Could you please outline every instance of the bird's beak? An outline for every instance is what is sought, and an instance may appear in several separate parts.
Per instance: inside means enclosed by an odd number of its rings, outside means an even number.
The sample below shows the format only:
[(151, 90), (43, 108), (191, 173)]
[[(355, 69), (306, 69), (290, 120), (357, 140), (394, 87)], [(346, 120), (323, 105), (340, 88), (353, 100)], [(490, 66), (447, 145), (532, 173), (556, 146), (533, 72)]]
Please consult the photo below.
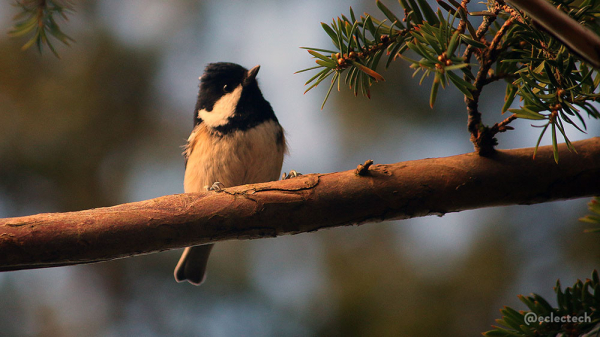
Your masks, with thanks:
[(257, 75), (260, 68), (260, 65), (257, 65), (248, 71), (247, 75), (244, 81), (244, 85), (246, 85), (250, 83), (251, 81), (255, 79)]

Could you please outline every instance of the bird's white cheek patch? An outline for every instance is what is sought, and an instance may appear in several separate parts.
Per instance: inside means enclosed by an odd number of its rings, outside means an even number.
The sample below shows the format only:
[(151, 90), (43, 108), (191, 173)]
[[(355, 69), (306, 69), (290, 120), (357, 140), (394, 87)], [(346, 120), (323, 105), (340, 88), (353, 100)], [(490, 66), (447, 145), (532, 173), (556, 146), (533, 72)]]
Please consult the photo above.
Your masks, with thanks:
[(222, 96), (214, 105), (212, 111), (207, 111), (203, 109), (198, 111), (198, 116), (207, 126), (214, 127), (222, 126), (228, 122), (228, 119), (234, 115), (236, 107), (241, 96), (242, 90), (242, 85), (240, 85), (233, 90), (233, 91)]

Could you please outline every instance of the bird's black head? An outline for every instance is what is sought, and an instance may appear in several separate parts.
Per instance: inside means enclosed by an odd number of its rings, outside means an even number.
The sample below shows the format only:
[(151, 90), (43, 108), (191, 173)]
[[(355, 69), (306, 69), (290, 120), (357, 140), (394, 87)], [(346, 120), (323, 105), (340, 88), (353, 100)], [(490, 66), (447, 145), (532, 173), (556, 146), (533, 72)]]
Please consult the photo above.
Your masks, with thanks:
[(246, 130), (268, 120), (277, 120), (270, 105), (264, 98), (258, 86), (256, 78), (260, 65), (248, 70), (236, 63), (209, 63), (200, 79), (200, 88), (195, 111), (195, 124), (205, 123), (209, 126), (223, 133), (239, 130)]

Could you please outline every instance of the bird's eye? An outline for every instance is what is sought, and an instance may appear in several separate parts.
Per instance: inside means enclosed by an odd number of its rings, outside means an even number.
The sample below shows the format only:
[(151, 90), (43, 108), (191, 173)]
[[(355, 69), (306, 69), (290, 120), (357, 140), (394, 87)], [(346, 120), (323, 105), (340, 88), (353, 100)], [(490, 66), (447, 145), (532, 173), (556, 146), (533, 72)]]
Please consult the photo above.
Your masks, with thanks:
[(223, 86), (223, 91), (227, 93), (228, 92), (230, 92), (230, 86), (226, 84), (226, 85)]

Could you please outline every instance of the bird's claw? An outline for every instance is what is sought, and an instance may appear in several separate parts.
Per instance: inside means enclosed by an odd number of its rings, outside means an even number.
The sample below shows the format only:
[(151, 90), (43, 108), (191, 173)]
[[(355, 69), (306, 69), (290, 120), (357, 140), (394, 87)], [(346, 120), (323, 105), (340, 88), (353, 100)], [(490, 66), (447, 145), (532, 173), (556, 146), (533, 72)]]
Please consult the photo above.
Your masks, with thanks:
[(294, 170), (290, 170), (290, 171), (288, 175), (285, 171), (282, 176), (282, 180), (284, 180), (297, 177), (301, 175), (303, 175), (302, 174)]
[(217, 181), (215, 182), (214, 182), (212, 186), (205, 186), (205, 189), (208, 191), (220, 192), (223, 191), (224, 187), (224, 186), (221, 182)]

